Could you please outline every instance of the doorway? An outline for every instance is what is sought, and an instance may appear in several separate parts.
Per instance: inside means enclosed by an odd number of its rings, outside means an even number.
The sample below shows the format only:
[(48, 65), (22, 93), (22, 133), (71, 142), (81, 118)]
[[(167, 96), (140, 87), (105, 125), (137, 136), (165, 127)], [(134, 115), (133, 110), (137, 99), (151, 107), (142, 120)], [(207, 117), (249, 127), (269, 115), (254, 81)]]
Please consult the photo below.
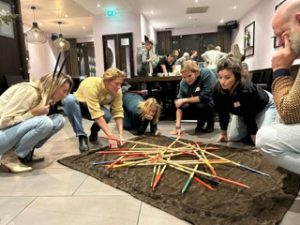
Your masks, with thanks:
[(112, 67), (115, 67), (125, 72), (129, 78), (134, 74), (133, 47), (132, 33), (122, 33), (124, 34), (103, 35), (102, 37), (104, 53), (104, 68), (105, 70)]

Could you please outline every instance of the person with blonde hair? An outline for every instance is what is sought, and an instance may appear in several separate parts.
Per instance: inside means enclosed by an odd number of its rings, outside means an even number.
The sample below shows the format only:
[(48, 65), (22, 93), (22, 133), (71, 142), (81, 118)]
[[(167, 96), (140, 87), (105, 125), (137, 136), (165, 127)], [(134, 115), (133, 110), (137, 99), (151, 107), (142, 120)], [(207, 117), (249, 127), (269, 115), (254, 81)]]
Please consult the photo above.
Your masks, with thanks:
[(124, 122), (124, 129), (129, 130), (134, 130), (137, 135), (141, 135), (144, 134), (149, 124), (150, 124), (150, 133), (156, 135), (160, 135), (160, 131), (157, 127), (159, 121), (160, 113), (160, 106), (155, 98), (151, 97), (146, 100), (140, 95), (136, 93), (126, 92), (123, 97), (124, 119), (123, 124)]
[(10, 150), (14, 150), (19, 159), (20, 160), (4, 162), (3, 163), (11, 172), (23, 172), (32, 170), (32, 168), (23, 164), (34, 161), (41, 160), (43, 159), (34, 155), (33, 156), (34, 149), (42, 147), (45, 142), (53, 135), (59, 131), (64, 126), (65, 120), (62, 115), (56, 114), (48, 115), (50, 106), (51, 105), (63, 99), (70, 91), (73, 83), (72, 79), (69, 75), (61, 74), (57, 76), (53, 76), (53, 74), (49, 74), (34, 82), (24, 82), (16, 84), (7, 89), (0, 97), (0, 155)]
[(240, 48), (238, 44), (235, 43), (231, 45), (231, 50), (229, 54), (233, 55), (235, 57), (239, 60), (241, 61), (242, 66), (244, 70), (244, 78), (247, 80), (251, 80), (251, 75), (249, 73), (249, 67), (247, 63), (245, 61), (244, 63), (245, 57), (246, 56), (242, 54), (240, 50)]
[[(183, 63), (183, 67), (181, 71), (182, 79), (179, 85), (179, 92), (175, 101), (176, 111), (176, 124), (175, 129), (170, 133), (175, 135), (179, 135), (182, 133), (181, 124), (181, 120), (185, 114), (186, 119), (197, 119), (197, 126), (195, 130), (196, 132), (200, 131), (209, 133), (214, 131), (214, 105), (212, 97), (212, 92), (214, 87), (216, 83), (216, 78), (212, 71), (206, 68), (199, 69), (198, 65), (193, 60), (189, 60)], [(205, 123), (207, 123), (206, 128), (204, 128)]]
[[(88, 139), (83, 127), (82, 122), (83, 117), (90, 120), (94, 120), (94, 122), (90, 129), (90, 134), (89, 138), (90, 142), (97, 142), (98, 136), (98, 132), (102, 129), (108, 138), (108, 145), (113, 148), (118, 146), (119, 142), (115, 139), (123, 140), (123, 119), (122, 96), (121, 85), (125, 77), (125, 73), (116, 68), (110, 68), (105, 71), (102, 77), (89, 77), (83, 80), (74, 94), (69, 94), (65, 99), (63, 103), (64, 105), (64, 110), (70, 122), (75, 133), (79, 140), (79, 148), (80, 152), (89, 151)], [(108, 125), (111, 118), (115, 119), (120, 138), (115, 137)], [(106, 105), (111, 105), (109, 110)]]

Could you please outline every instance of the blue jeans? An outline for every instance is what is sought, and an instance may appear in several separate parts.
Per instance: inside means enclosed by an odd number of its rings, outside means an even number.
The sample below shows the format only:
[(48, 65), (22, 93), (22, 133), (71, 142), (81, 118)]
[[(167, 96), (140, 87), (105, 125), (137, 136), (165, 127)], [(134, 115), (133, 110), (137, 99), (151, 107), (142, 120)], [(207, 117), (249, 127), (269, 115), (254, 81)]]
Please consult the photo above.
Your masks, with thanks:
[(65, 121), (64, 116), (57, 114), (49, 116), (36, 116), (13, 126), (5, 129), (0, 130), (0, 154), (2, 154), (10, 150), (10, 149), (14, 149), (18, 156), (22, 158), (26, 156), (35, 148), (39, 148), (54, 134), (63, 128)]
[[(93, 120), (88, 110), (87, 106), (85, 106), (76, 100), (76, 97), (72, 94), (68, 94), (68, 96), (63, 100), (64, 111), (66, 114), (69, 120), (74, 132), (76, 136), (80, 136), (82, 135), (86, 136), (82, 123), (82, 118), (85, 118), (89, 120)], [(104, 113), (104, 118), (107, 123), (110, 121), (111, 117), (111, 113), (108, 109), (101, 105), (101, 109)], [(100, 128), (95, 121), (93, 125), (92, 126), (92, 130), (97, 133), (100, 129)]]
[[(228, 127), (228, 140), (231, 141), (239, 141), (243, 138), (244, 138), (248, 135), (247, 130), (247, 126), (244, 121), (242, 117), (235, 115), (231, 115), (231, 121)], [(266, 91), (269, 97), (269, 102), (262, 111), (257, 114), (256, 117), (256, 121), (258, 128), (272, 124), (275, 120), (276, 116), (276, 109), (273, 98), (272, 94)]]

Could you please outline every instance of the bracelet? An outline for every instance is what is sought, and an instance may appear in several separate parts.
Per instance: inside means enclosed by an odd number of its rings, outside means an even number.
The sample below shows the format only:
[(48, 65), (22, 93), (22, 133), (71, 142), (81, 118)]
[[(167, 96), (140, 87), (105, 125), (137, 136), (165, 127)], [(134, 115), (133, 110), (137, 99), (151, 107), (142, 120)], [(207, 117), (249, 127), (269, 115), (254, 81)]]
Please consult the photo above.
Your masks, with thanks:
[(177, 130), (182, 128), (180, 127), (182, 126), (175, 126), (175, 127)]

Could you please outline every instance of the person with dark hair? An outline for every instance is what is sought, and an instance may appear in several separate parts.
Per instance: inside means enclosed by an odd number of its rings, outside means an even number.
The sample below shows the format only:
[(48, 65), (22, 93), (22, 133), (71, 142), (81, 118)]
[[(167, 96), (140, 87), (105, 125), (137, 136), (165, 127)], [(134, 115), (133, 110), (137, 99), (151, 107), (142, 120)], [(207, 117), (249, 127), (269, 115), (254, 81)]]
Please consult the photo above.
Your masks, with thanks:
[[(220, 60), (217, 66), (218, 78), (218, 82), (214, 90), (213, 95), (216, 110), (219, 116), (219, 120), (221, 129), (221, 134), (218, 141), (240, 141), (248, 137), (254, 144), (257, 131), (260, 127), (271, 124), (275, 120), (276, 112), (272, 94), (264, 90), (251, 82), (244, 79), (244, 71), (240, 60), (230, 54)], [(230, 118), (231, 116), (231, 121), (229, 124)]]
[(2, 154), (11, 150), (15, 150), (18, 159), (13, 159), (13, 161), (3, 162), (3, 165), (13, 172), (19, 172), (32, 171), (31, 167), (23, 165), (30, 162), (43, 160), (44, 159), (33, 154), (35, 149), (42, 147), (44, 143), (56, 133), (64, 126), (65, 120), (63, 116), (59, 114), (48, 115), (49, 111), (50, 105), (60, 101), (70, 92), (73, 83), (72, 79), (69, 75), (61, 74), (57, 77), (52, 74), (48, 74), (35, 82), (23, 82), (12, 86), (3, 93), (0, 97), (0, 159)]
[[(213, 132), (214, 128), (214, 106), (212, 96), (212, 92), (214, 87), (216, 83), (216, 79), (213, 73), (209, 69), (205, 68), (199, 70), (198, 65), (193, 61), (189, 60), (183, 63), (183, 68), (181, 69), (182, 79), (179, 85), (179, 91), (177, 97), (175, 101), (176, 111), (176, 124), (175, 129), (170, 134), (176, 135), (180, 135), (182, 132), (181, 125), (181, 121), (184, 115), (189, 119), (197, 119), (197, 126), (195, 131), (209, 132)], [(207, 123), (206, 129), (204, 127), (205, 123)]]
[(129, 130), (134, 130), (136, 135), (140, 135), (144, 134), (149, 124), (150, 124), (150, 130), (151, 134), (156, 135), (160, 135), (160, 130), (156, 127), (159, 121), (160, 111), (160, 106), (155, 98), (151, 97), (146, 100), (140, 95), (136, 93), (127, 92), (123, 96), (124, 120), (123, 119), (124, 129)]
[[(94, 120), (94, 122), (90, 129), (91, 132), (89, 138), (90, 142), (97, 142), (98, 136), (98, 132), (102, 129), (108, 138), (109, 147), (113, 148), (117, 147), (120, 142), (115, 139), (123, 140), (123, 117), (122, 96), (121, 85), (125, 77), (125, 73), (116, 68), (110, 68), (105, 71), (102, 77), (88, 77), (81, 82), (76, 92), (67, 96), (63, 102), (65, 112), (79, 141), (79, 148), (80, 152), (88, 151), (89, 149), (88, 140), (82, 124), (82, 117), (90, 120)], [(108, 125), (111, 118), (115, 119), (120, 138), (115, 137)], [(109, 110), (106, 105), (111, 105)]]
[(177, 58), (177, 56), (172, 54), (167, 55), (169, 56), (165, 56), (161, 58), (156, 66), (153, 71), (153, 75), (157, 75), (158, 73), (162, 73), (167, 74), (169, 72), (173, 72), (173, 68), (175, 61)]
[(151, 70), (152, 57), (153, 41), (151, 40), (146, 40), (143, 46), (139, 47), (139, 48), (137, 52), (137, 74), (140, 76), (147, 76), (150, 74)]
[(279, 40), (281, 46), (274, 54), (272, 58), (273, 79), (272, 90), (276, 107), (278, 111), (278, 119), (270, 126), (261, 128), (257, 134), (257, 146), (265, 157), (267, 159), (272, 163), (295, 173), (300, 174), (300, 87), (300, 72), (294, 77), (291, 76), (290, 69), (294, 61), (300, 58), (300, 30), (299, 26), (300, 16), (300, 0), (287, 0), (278, 8), (273, 17), (272, 22), (274, 33)]

